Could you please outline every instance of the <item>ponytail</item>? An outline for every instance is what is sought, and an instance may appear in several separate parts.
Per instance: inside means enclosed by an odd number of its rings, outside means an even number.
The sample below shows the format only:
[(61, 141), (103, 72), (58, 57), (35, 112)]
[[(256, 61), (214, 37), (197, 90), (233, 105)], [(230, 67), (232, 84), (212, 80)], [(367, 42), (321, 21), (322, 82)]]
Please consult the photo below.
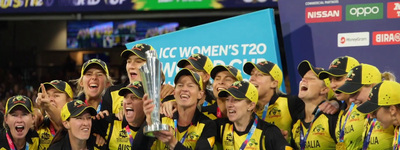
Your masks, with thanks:
[(394, 74), (390, 72), (386, 72), (388, 71), (382, 73), (382, 82), (383, 80), (390, 81), (396, 81), (396, 78)]

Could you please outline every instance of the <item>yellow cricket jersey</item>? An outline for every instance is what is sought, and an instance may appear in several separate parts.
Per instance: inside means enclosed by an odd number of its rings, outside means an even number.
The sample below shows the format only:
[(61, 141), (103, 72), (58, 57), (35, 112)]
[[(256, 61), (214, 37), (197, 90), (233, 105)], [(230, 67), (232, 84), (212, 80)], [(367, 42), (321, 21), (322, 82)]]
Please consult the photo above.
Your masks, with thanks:
[[(318, 150), (324, 149), (326, 150), (330, 149), (334, 150), (336, 148), (335, 133), (334, 135), (337, 119), (337, 115), (339, 114), (334, 115), (330, 115), (320, 112), (316, 115), (311, 127), (309, 125), (312, 123), (305, 123), (304, 121), (305, 115), (303, 111), (301, 115), (299, 118), (293, 126), (292, 133), (292, 137), (297, 148), (300, 149), (300, 128), (302, 128), (304, 137), (307, 133), (309, 129), (310, 130), (307, 139), (306, 138), (305, 149), (313, 150), (311, 149)], [(318, 106), (314, 112), (315, 113), (318, 108)]]
[[(25, 138), (29, 146), (29, 150), (38, 150), (39, 146), (39, 138), (37, 132), (33, 130), (29, 130)], [(6, 130), (8, 129), (3, 129), (1, 130), (0, 131), (0, 150), (9, 150), (11, 149), (8, 143), (6, 136)], [(11, 139), (12, 139), (12, 135), (9, 133), (8, 133)], [(13, 147), (15, 147), (15, 142), (14, 145)], [(26, 147), (25, 145), (24, 150)]]
[[(360, 127), (364, 126), (364, 122), (367, 115), (360, 112), (356, 109), (358, 105), (355, 105), (349, 115), (348, 116), (348, 111), (345, 110), (347, 106), (343, 105), (342, 109), (340, 110), (337, 124), (335, 129), (336, 141), (340, 142), (339, 141), (340, 132), (342, 129), (345, 123), (343, 141), (346, 146), (346, 148), (350, 150), (353, 149), (362, 149), (362, 143), (363, 145), (362, 137), (363, 131), (364, 129)], [(345, 122), (346, 118), (348, 118), (347, 121), (346, 120)]]
[[(288, 143), (284, 138), (279, 128), (260, 119), (259, 118), (256, 128), (251, 136), (248, 141), (244, 149), (249, 150), (263, 150), (267, 149), (272, 150), (280, 150), (291, 149)], [(218, 132), (217, 141), (222, 143), (222, 150), (231, 150), (233, 149), (238, 150), (242, 145), (246, 139), (254, 123), (254, 119), (249, 123), (245, 131), (241, 132), (237, 131), (232, 122), (230, 122), (228, 118), (221, 118), (216, 120), (217, 124)], [(256, 114), (253, 114), (252, 117), (255, 118)]]
[[(177, 126), (177, 129), (175, 129), (174, 120), (175, 119), (179, 120), (178, 115), (179, 117), (179, 112), (175, 112), (173, 119), (166, 117), (162, 117), (161, 120), (162, 124), (167, 124), (171, 129), (171, 131), (175, 131), (174, 135), (178, 141), (174, 149), (192, 149), (211, 150), (214, 146), (216, 133), (216, 127), (215, 122), (211, 120), (206, 116), (196, 109), (196, 111), (192, 120), (191, 125), (185, 127)], [(140, 131), (137, 133), (133, 147), (133, 149), (147, 149), (160, 150), (169, 149), (168, 145), (165, 144), (161, 141), (155, 138), (148, 137), (144, 135), (142, 130), (138, 130)], [(138, 142), (135, 141), (138, 140)]]
[[(140, 127), (137, 127), (129, 126), (127, 120), (126, 122), (125, 117), (123, 121), (115, 120), (114, 120), (112, 124), (110, 124), (108, 131), (107, 129), (107, 133), (106, 137), (108, 145), (108, 149), (113, 150), (131, 150), (131, 145), (132, 145), (130, 141), (130, 136), (131, 135), (133, 139), (133, 143), (135, 140), (134, 141), (136, 134)], [(130, 135), (129, 136), (129, 131), (130, 133)]]
[(44, 121), (43, 119), (43, 124), (41, 125), (37, 131), (37, 132), (39, 136), (40, 145), (39, 146), (39, 150), (47, 150), (53, 139), (55, 135), (56, 132), (53, 127), (52, 130), (53, 130), (53, 134), (50, 128), (51, 124), (51, 122), (49, 118), (47, 117), (45, 117)]
[[(385, 129), (381, 126), (379, 121), (376, 121), (376, 123), (372, 131), (370, 139), (368, 146), (368, 150), (377, 150), (375, 149), (384, 150), (388, 150), (393, 148), (392, 146), (393, 142), (394, 132), (394, 128), (395, 127), (391, 126), (386, 129)], [(363, 142), (367, 139), (365, 139), (371, 127), (372, 121), (373, 120), (367, 117), (365, 120), (364, 125), (364, 130), (362, 136), (362, 140)]]
[(127, 83), (123, 83), (118, 85), (109, 87), (106, 91), (104, 96), (103, 97), (103, 106), (102, 110), (108, 110), (110, 113), (115, 114), (119, 113), (122, 109), (123, 100), (124, 98), (123, 96), (119, 96), (119, 94), (118, 94), (120, 89), (127, 86), (128, 85)]
[(265, 108), (256, 112), (257, 116), (267, 122), (275, 125), (281, 129), (281, 130), (285, 130), (288, 131), (288, 139), (286, 140), (290, 141), (292, 127), (292, 123), (294, 119), (297, 120), (294, 117), (302, 110), (298, 108), (304, 108), (304, 103), (299, 99), (294, 98), (296, 97), (288, 97), (284, 95), (282, 95), (274, 94), (270, 101), (268, 105), (268, 109), (265, 113)]

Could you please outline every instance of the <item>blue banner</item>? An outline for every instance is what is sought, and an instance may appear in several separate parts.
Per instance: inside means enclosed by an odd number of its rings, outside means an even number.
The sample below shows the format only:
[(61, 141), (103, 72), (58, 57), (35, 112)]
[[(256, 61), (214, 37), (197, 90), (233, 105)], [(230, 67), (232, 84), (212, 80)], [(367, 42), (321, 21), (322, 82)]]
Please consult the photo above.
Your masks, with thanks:
[(276, 0), (231, 0), (227, 1), (211, 0), (0, 0), (0, 13), (73, 13), (96, 12), (106, 12), (108, 13), (113, 11), (118, 12), (141, 11), (166, 10), (177, 10), (200, 9), (218, 9), (241, 8), (258, 8), (277, 7), (277, 3)]
[[(178, 31), (126, 44), (127, 49), (133, 47), (135, 44), (144, 43), (152, 45), (157, 51), (160, 59), (163, 63), (163, 70), (166, 76), (166, 82), (173, 85), (173, 80), (179, 69), (177, 66), (177, 62), (182, 59), (187, 59), (192, 53), (201, 53), (209, 57), (212, 61), (214, 65), (231, 65), (241, 70), (242, 70), (244, 63), (251, 61), (255, 63), (265, 60), (271, 61), (281, 66), (280, 56), (274, 19), (273, 9), (266, 9), (260, 11), (230, 18)], [(249, 76), (242, 71), (243, 79), (249, 79)], [(284, 89), (283, 84), (281, 89)]]
[(400, 54), (400, 2), (392, 0), (385, 1), (367, 0), (354, 0), (350, 1), (328, 0), (287, 1), (283, 0), (279, 2), (279, 8), (282, 31), (284, 39), (284, 45), (290, 78), (291, 87), (293, 94), (298, 94), (298, 84), (301, 79), (297, 72), (297, 66), (302, 60), (306, 59), (310, 61), (313, 65), (327, 69), (329, 65), (335, 58), (346, 55), (354, 57), (361, 63), (365, 63), (373, 65), (379, 68), (381, 72), (388, 71), (400, 76), (400, 64), (398, 61)]

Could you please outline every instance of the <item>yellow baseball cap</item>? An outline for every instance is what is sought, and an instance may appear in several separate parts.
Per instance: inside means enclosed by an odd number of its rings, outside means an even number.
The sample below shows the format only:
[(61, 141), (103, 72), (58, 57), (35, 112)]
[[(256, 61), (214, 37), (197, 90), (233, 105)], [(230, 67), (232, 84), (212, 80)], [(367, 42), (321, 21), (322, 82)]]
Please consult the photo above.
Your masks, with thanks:
[(370, 113), (376, 110), (380, 107), (383, 106), (387, 106), (400, 104), (400, 91), (399, 93), (400, 88), (400, 84), (394, 81), (384, 81), (380, 83), (379, 83), (373, 87), (369, 95), (369, 96), (368, 100), (364, 103), (357, 107), (357, 111), (358, 110), (363, 113)]

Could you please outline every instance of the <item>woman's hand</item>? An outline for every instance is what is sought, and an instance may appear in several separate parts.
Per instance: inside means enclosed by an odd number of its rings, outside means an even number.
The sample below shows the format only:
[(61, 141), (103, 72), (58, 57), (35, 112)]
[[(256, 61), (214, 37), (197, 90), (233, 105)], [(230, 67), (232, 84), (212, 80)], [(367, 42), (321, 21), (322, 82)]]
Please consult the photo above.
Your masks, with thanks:
[(174, 135), (174, 133), (171, 127), (169, 129), (171, 130), (167, 131), (162, 131), (154, 132), (155, 137), (167, 145), (168, 145), (171, 150), (174, 149), (178, 141), (177, 140)]
[(148, 94), (144, 94), (143, 99), (143, 110), (146, 116), (146, 120), (147, 124), (150, 124), (148, 125), (152, 124), (151, 119), (151, 113), (154, 109), (155, 105), (152, 102), (154, 101), (150, 99), (148, 99)]
[(172, 118), (174, 113), (177, 111), (177, 105), (176, 101), (169, 101), (165, 102), (161, 104), (161, 108), (160, 113), (165, 115), (167, 117)]

